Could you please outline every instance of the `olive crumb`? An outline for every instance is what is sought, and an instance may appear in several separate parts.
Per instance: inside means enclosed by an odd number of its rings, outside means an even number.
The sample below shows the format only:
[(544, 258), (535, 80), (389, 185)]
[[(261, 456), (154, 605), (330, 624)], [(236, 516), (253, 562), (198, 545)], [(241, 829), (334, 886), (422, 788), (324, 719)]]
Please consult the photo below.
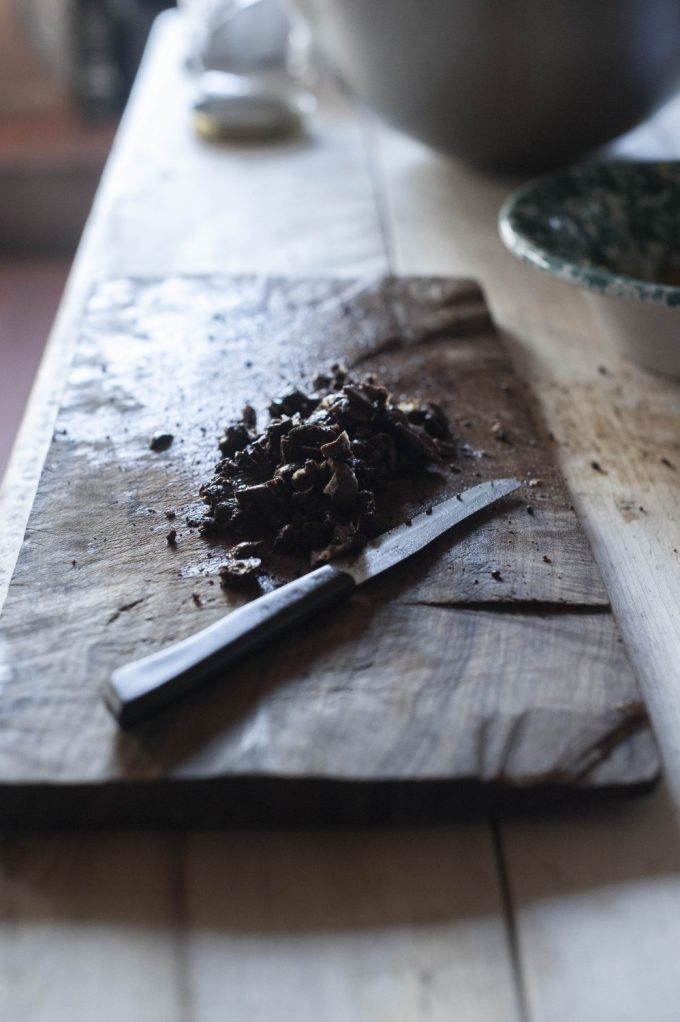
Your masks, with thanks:
[(261, 559), (256, 557), (250, 557), (238, 559), (229, 557), (219, 568), (220, 582), (223, 588), (237, 587), (254, 581), (262, 565)]
[[(269, 421), (265, 427), (257, 427), (255, 409), (246, 404), (239, 420), (228, 423), (218, 441), (221, 456), (212, 478), (198, 491), (208, 509), (199, 524), (200, 534), (207, 538), (234, 537), (281, 554), (306, 555), (313, 566), (361, 549), (383, 529), (376, 498), (394, 476), (427, 471), (432, 464), (448, 462), (458, 451), (444, 410), (434, 402), (397, 399), (372, 376), (355, 380), (338, 364), (316, 377), (310, 390), (296, 386), (272, 398), (269, 404)], [(260, 553), (258, 547), (243, 549), (241, 544), (230, 552), (232, 562)]]
[(174, 435), (166, 432), (156, 432), (151, 437), (149, 445), (150, 449), (155, 452), (161, 452), (167, 450), (172, 444), (174, 440)]

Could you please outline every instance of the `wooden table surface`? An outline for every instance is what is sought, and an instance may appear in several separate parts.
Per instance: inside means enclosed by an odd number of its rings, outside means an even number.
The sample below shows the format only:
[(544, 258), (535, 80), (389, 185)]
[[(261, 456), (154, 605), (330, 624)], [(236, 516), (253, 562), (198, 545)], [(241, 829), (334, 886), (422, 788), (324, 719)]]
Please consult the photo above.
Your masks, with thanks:
[[(663, 1022), (680, 1019), (680, 831), (676, 806), (680, 798), (680, 521), (675, 513), (680, 491), (680, 388), (623, 363), (580, 292), (540, 277), (505, 253), (495, 234), (496, 209), (514, 181), (489, 178), (431, 154), (328, 91), (307, 139), (271, 147), (209, 148), (191, 135), (186, 112), (192, 85), (182, 72), (182, 41), (175, 13), (160, 19), (90, 220), (0, 496), (0, 599), (4, 598), (48, 442), (83, 303), (94, 280), (121, 275), (248, 271), (351, 276), (386, 272), (466, 275), (480, 279), (518, 367), (532, 383), (545, 422), (558, 439), (560, 461), (611, 594), (612, 603), (639, 673), (665, 759), (668, 785), (644, 800), (549, 818), (480, 821), (427, 830), (159, 833), (13, 833), (0, 837), (0, 1018), (28, 1022), (67, 1018), (72, 1022), (144, 1022), (412, 1020), (530, 1022)], [(625, 140), (631, 153), (680, 157), (680, 102)]]

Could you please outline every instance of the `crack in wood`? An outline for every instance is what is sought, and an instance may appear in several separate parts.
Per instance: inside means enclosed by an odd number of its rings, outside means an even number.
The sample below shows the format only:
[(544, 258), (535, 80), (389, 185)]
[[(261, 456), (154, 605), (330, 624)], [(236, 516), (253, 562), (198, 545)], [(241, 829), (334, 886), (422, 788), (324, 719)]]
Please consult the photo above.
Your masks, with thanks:
[(106, 624), (108, 625), (115, 622), (120, 617), (122, 613), (129, 611), (143, 602), (146, 597), (142, 597), (121, 606), (107, 619)]
[(519, 600), (477, 601), (453, 600), (399, 600), (398, 602), (407, 606), (427, 606), (443, 609), (481, 611), (492, 613), (544, 616), (553, 615), (611, 615), (611, 606), (607, 604), (569, 603), (563, 602)]

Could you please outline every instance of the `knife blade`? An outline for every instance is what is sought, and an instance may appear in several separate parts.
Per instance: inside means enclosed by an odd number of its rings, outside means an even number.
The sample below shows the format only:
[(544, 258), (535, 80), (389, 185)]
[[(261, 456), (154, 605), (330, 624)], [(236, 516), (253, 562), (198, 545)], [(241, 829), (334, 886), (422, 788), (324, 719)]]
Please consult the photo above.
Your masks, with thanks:
[(356, 556), (337, 560), (314, 570), (273, 591), (253, 600), (204, 629), (158, 652), (123, 666), (113, 672), (104, 689), (105, 702), (122, 727), (129, 727), (205, 683), (208, 679), (301, 621), (338, 602), (358, 586), (409, 558), (450, 529), (517, 490), (522, 485), (517, 479), (507, 478), (482, 483), (436, 505), (414, 518), (410, 524), (401, 525), (372, 541)]

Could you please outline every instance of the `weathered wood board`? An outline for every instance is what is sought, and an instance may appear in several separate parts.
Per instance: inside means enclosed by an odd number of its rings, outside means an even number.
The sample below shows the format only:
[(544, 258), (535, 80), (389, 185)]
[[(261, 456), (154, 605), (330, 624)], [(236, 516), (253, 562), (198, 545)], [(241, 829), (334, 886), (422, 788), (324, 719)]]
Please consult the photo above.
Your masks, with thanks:
[[(75, 359), (2, 620), (0, 647), (0, 818), (20, 822), (138, 823), (294, 822), (448, 817), (480, 806), (558, 802), (575, 795), (646, 790), (660, 769), (643, 704), (598, 571), (553, 460), (549, 440), (536, 431), (522, 384), (515, 376), (475, 283), (416, 277), (364, 282), (248, 277), (102, 282), (89, 301)], [(422, 479), (400, 480), (383, 499), (386, 526), (484, 478), (514, 474), (534, 484), (397, 570), (364, 587), (350, 601), (134, 731), (121, 734), (100, 700), (103, 681), (114, 667), (202, 628), (245, 598), (220, 590), (217, 573), (221, 551), (186, 524), (199, 510), (198, 487), (210, 475), (218, 453), (213, 436), (250, 401), (265, 421), (267, 401), (288, 384), (303, 383), (336, 360), (386, 380), (394, 392), (437, 400), (447, 409), (462, 449), (454, 472), (446, 465)], [(148, 439), (158, 429), (175, 434), (169, 451), (153, 453)], [(176, 511), (177, 546), (167, 546), (168, 510)], [(499, 441), (491, 426), (500, 421), (510, 442)], [(279, 576), (301, 567), (284, 563)]]

